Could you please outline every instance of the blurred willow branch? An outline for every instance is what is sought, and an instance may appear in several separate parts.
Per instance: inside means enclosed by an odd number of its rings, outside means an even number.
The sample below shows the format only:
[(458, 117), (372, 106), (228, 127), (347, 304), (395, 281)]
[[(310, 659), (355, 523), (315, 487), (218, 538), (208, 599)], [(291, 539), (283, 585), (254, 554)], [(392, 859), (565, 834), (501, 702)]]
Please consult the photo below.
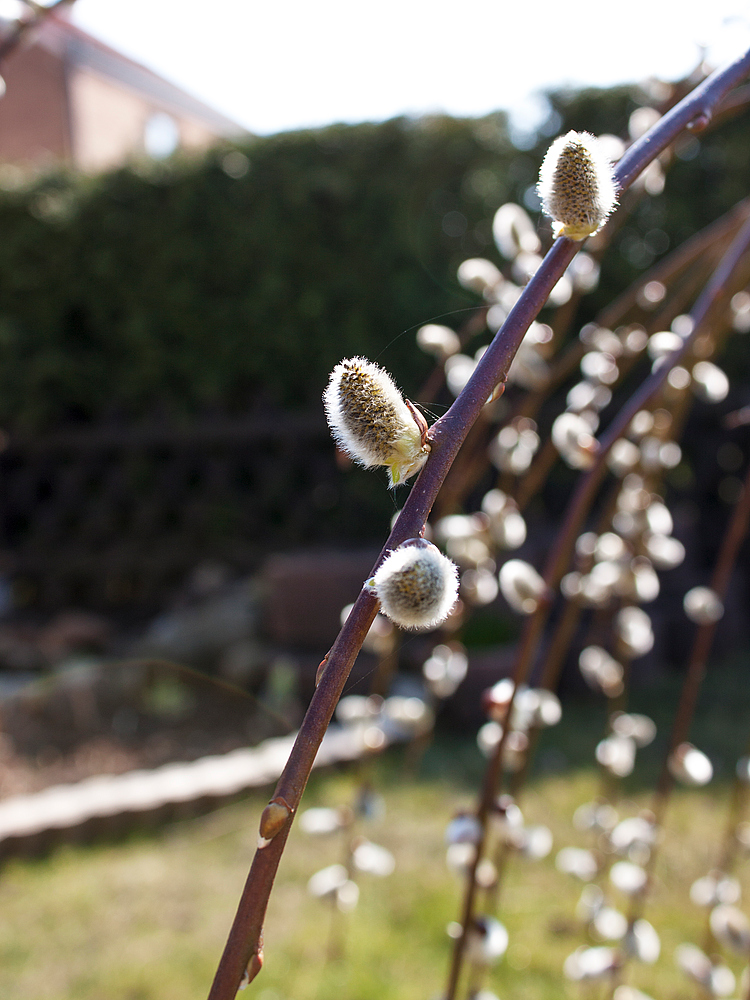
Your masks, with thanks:
[(71, 6), (76, 0), (56, 0), (47, 6), (27, 0), (23, 0), (24, 5), (29, 9), (29, 14), (19, 18), (15, 21), (12, 28), (5, 37), (0, 40), (0, 65), (19, 45), (30, 31), (37, 27), (60, 7)]
[[(244, 978), (250, 981), (262, 967), (262, 930), (269, 896), (288, 834), (319, 747), (361, 645), (379, 608), (371, 590), (363, 588), (348, 618), (321, 667), (320, 679), (271, 802), (282, 803), (289, 813), (280, 830), (256, 852), (210, 993), (209, 1000), (232, 1000)], [(504, 383), (512, 361), (527, 330), (581, 246), (562, 236), (556, 241), (518, 299), (465, 386), (449, 410), (429, 429), (430, 457), (414, 485), (372, 572), (379, 566), (387, 551), (421, 534), (439, 490), (463, 442), (488, 399)], [(750, 51), (731, 64), (711, 75), (629, 148), (617, 166), (615, 176), (620, 191), (627, 190), (639, 173), (687, 127), (699, 132), (709, 124), (713, 109), (731, 88), (750, 74)], [(564, 545), (550, 564), (550, 577), (556, 576), (566, 552)], [(455, 960), (449, 996), (454, 996), (461, 958)], [(538, 625), (527, 629), (526, 644), (537, 642)], [(596, 485), (589, 475), (583, 490), (590, 490)]]

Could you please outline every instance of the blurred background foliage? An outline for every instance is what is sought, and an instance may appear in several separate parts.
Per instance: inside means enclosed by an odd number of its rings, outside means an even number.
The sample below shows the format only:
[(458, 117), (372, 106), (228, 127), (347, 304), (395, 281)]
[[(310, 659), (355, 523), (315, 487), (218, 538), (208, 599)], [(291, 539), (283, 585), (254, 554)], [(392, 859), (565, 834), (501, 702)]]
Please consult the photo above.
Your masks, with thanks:
[[(459, 329), (483, 307), (482, 299), (458, 285), (456, 267), (468, 257), (486, 257), (505, 268), (492, 238), (492, 218), (500, 204), (517, 201), (539, 220), (536, 186), (539, 164), (553, 137), (572, 128), (625, 136), (632, 111), (665, 98), (656, 84), (650, 93), (634, 87), (552, 93), (541, 101), (546, 114), (527, 132), (500, 113), (469, 121), (436, 116), (250, 138), (243, 146), (220, 146), (201, 158), (138, 163), (94, 178), (56, 171), (29, 178), (0, 166), (0, 427), (11, 436), (0, 462), (7, 493), (0, 514), (3, 557), (24, 605), (98, 604), (102, 593), (160, 593), (204, 558), (218, 558), (245, 572), (270, 552), (318, 545), (378, 544), (401, 499), (385, 489), (385, 476), (358, 468), (338, 472), (320, 401), (329, 373), (341, 358), (361, 353), (389, 369), (405, 392), (438, 417), (452, 397), (421, 393), (434, 364), (414, 343), (417, 327), (434, 320)], [(663, 193), (642, 198), (618, 220), (596, 290), (582, 298), (570, 337), (654, 263), (746, 195), (748, 109), (677, 143)], [(718, 358), (733, 386), (721, 409), (697, 402), (689, 418), (682, 463), (668, 478), (673, 502), (684, 502), (683, 537), (696, 523), (700, 564), (710, 564), (729, 500), (716, 496), (727, 470), (715, 456), (727, 440), (742, 461), (747, 435), (743, 427), (727, 433), (722, 416), (750, 402), (750, 338), (738, 335)], [(575, 478), (560, 462), (530, 509), (538, 542), (550, 535)], [(240, 429), (200, 444), (196, 435), (226, 418), (257, 419), (266, 429), (250, 436)], [(539, 432), (546, 437), (569, 386), (563, 384), (538, 414)], [(54, 443), (55, 432), (100, 433), (102, 440)], [(103, 586), (92, 569), (107, 564), (126, 582)], [(127, 444), (141, 423), (165, 440)], [(465, 345), (471, 355), (488, 339), (486, 332)], [(489, 466), (475, 501), (496, 479)], [(53, 570), (72, 579), (48, 585)], [(537, 221), (543, 238), (550, 238), (547, 222)], [(50, 559), (64, 544), (66, 559)]]
[[(538, 165), (551, 137), (570, 128), (625, 134), (628, 116), (644, 98), (629, 88), (550, 95), (548, 120), (516, 148), (502, 113), (474, 121), (439, 117), (330, 128), (251, 139), (243, 147), (218, 149), (203, 159), (133, 167), (92, 179), (51, 173), (20, 187), (5, 175), (0, 202), (0, 419), (8, 430), (42, 431), (66, 423), (161, 414), (174, 419), (213, 410), (225, 413), (316, 408), (329, 371), (340, 358), (357, 352), (380, 360), (413, 395), (431, 367), (414, 346), (413, 328), (437, 316), (457, 326), (478, 301), (456, 284), (455, 267), (467, 256), (497, 257), (489, 229), (495, 208), (511, 199), (533, 209)], [(664, 195), (646, 199), (617, 234), (614, 251), (606, 256), (600, 289), (584, 303), (592, 313), (661, 255), (731, 206), (745, 191), (748, 112), (738, 120), (681, 144)]]

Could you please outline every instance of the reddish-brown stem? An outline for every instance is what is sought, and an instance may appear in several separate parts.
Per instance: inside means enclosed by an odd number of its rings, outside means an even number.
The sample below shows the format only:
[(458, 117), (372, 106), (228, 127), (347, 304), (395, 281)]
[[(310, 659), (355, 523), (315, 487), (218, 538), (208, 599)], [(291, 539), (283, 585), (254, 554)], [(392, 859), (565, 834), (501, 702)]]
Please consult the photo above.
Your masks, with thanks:
[[(363, 588), (327, 659), (327, 663), (273, 797), (286, 801), (291, 815), (282, 829), (266, 846), (257, 850), (209, 996), (209, 1000), (233, 1000), (249, 961), (261, 949), (262, 928), (268, 900), (289, 829), (330, 719), (358, 652), (377, 611), (377, 600), (367, 587)], [(518, 299), (458, 398), (430, 430), (431, 454), (413, 488), (376, 564), (380, 563), (387, 549), (392, 549), (408, 538), (419, 536), (440, 487), (470, 427), (497, 385), (504, 380), (521, 340), (580, 246), (563, 237), (556, 241)], [(713, 74), (666, 115), (629, 149), (618, 165), (615, 178), (621, 191), (627, 188), (637, 176), (689, 123), (707, 116), (724, 94), (750, 72), (750, 51), (729, 66)], [(525, 644), (535, 643), (539, 625), (529, 625)], [(452, 980), (449, 996), (454, 997), (457, 975)]]

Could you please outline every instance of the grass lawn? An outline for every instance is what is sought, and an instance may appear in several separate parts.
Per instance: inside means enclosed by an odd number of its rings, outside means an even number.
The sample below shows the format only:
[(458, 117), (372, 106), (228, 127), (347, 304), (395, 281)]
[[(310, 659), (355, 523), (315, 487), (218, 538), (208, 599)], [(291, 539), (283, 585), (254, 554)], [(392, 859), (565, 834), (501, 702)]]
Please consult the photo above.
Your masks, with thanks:
[[(197, 1000), (207, 993), (254, 849), (259, 816), (268, 796), (264, 793), (209, 815), (115, 844), (62, 849), (42, 860), (11, 862), (0, 873), (0, 998), (14, 1000)], [(360, 823), (359, 832), (390, 849), (398, 860), (395, 873), (384, 879), (361, 875), (359, 906), (350, 914), (334, 914), (328, 904), (307, 896), (306, 881), (315, 870), (343, 859), (342, 838), (311, 838), (293, 828), (266, 922), (266, 963), (248, 994), (264, 1000), (430, 1000), (443, 990), (450, 953), (445, 926), (459, 915), (461, 885), (445, 866), (444, 828), (456, 808), (472, 807), (482, 764), (471, 738), (442, 733), (423, 760), (418, 781), (407, 773), (404, 750), (391, 751), (367, 770), (387, 806), (383, 817)], [(567, 705), (565, 722), (544, 736), (537, 769), (521, 803), (527, 821), (547, 824), (555, 835), (553, 853), (543, 861), (512, 860), (500, 903), (500, 916), (511, 934), (506, 958), (488, 974), (486, 985), (503, 1000), (540, 1000), (600, 996), (564, 980), (560, 971), (565, 957), (586, 940), (573, 914), (582, 885), (556, 871), (553, 856), (563, 845), (589, 846), (572, 824), (573, 810), (596, 793), (599, 778), (590, 762), (602, 729), (603, 707), (593, 701)], [(632, 965), (626, 981), (661, 1000), (698, 995), (674, 965), (673, 950), (683, 940), (701, 943), (706, 917), (688, 901), (690, 883), (714, 865), (725, 820), (732, 769), (747, 740), (748, 702), (746, 668), (741, 664), (714, 677), (692, 736), (721, 768), (709, 789), (678, 792), (670, 808), (654, 893), (645, 914), (661, 935), (662, 954), (655, 966)], [(649, 784), (658, 766), (676, 691), (673, 682), (641, 692), (634, 709), (649, 711), (661, 725), (659, 742), (646, 749), (620, 804), (621, 815), (630, 815), (649, 803)], [(304, 806), (352, 803), (361, 776), (351, 768), (313, 776)], [(750, 867), (743, 861), (736, 872), (749, 898)], [(738, 975), (742, 964), (730, 955), (727, 961)]]

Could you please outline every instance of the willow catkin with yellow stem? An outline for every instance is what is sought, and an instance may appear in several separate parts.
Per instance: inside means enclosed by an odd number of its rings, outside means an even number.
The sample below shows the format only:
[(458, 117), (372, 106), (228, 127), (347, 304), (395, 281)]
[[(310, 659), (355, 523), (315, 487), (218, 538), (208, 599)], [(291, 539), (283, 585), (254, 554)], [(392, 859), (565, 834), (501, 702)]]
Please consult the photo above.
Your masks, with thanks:
[(541, 200), (543, 210), (553, 221), (554, 236), (565, 236), (575, 241), (581, 241), (599, 231), (617, 204), (617, 188), (612, 165), (597, 138), (589, 133), (571, 131), (555, 140), (542, 162), (537, 190)]
[(389, 374), (376, 364), (359, 356), (340, 362), (332, 373), (323, 398), (328, 423), (336, 444), (354, 460), (366, 467), (387, 466), (391, 488), (418, 472), (426, 461), (430, 446), (425, 443), (427, 425), (421, 414), (403, 398)]

